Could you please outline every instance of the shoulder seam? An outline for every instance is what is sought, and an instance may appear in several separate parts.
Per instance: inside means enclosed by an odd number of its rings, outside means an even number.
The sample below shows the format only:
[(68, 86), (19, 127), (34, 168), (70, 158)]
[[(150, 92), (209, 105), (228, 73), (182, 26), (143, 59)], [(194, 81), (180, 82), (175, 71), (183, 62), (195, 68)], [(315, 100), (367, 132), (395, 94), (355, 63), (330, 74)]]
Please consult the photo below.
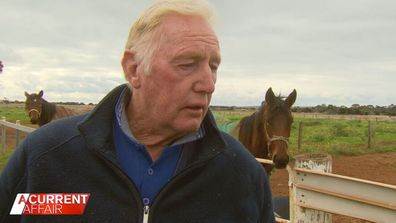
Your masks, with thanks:
[(33, 158), (33, 159), (27, 166), (27, 167), (31, 167), (37, 160), (46, 154), (53, 151), (57, 149), (63, 145), (67, 143), (72, 140), (72, 139), (77, 137), (81, 135), (80, 134), (77, 134), (73, 135), (62, 142), (54, 146), (52, 146), (52, 147)]

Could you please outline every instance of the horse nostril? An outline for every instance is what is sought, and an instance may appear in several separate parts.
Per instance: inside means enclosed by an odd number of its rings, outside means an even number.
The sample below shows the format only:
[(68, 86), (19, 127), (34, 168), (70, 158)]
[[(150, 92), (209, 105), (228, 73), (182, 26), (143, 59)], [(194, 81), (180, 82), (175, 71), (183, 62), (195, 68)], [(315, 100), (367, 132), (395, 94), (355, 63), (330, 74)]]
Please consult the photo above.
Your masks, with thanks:
[(283, 157), (276, 155), (275, 155), (273, 159), (273, 163), (274, 162), (276, 168), (280, 168), (281, 169), (286, 167), (289, 161), (289, 157), (287, 155), (285, 156), (281, 156)]

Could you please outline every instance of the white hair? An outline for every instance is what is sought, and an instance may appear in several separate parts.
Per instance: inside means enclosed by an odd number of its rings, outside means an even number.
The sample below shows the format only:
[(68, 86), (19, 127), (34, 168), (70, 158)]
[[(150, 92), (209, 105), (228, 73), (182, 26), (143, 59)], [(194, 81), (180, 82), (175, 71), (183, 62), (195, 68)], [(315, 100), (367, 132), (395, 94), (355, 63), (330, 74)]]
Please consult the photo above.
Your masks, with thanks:
[(184, 15), (199, 16), (206, 20), (207, 23), (212, 26), (216, 17), (213, 7), (205, 0), (157, 0), (153, 5), (144, 11), (142, 15), (138, 18), (132, 26), (129, 33), (125, 48), (127, 50), (131, 50), (135, 52), (135, 59), (143, 64), (144, 72), (149, 75), (151, 68), (151, 61), (154, 53), (159, 46), (160, 33), (158, 27), (162, 23), (162, 18), (168, 15), (177, 14)]

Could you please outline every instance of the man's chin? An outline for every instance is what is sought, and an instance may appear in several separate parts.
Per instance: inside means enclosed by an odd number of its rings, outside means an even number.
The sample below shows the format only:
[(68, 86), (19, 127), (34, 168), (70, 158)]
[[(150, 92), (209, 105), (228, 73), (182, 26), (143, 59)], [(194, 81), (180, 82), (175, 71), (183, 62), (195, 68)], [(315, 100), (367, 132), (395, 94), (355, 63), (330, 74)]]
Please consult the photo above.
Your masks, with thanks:
[(190, 133), (195, 132), (200, 128), (202, 121), (201, 119), (191, 120), (191, 119), (180, 123), (179, 127), (178, 129), (185, 134), (189, 134)]
[(186, 134), (197, 131), (200, 128), (202, 121), (203, 123), (204, 115), (207, 113), (203, 111), (199, 112), (195, 113), (196, 112), (190, 113), (191, 112), (184, 113), (175, 120), (174, 124), (176, 128), (177, 129), (181, 132), (185, 133)]

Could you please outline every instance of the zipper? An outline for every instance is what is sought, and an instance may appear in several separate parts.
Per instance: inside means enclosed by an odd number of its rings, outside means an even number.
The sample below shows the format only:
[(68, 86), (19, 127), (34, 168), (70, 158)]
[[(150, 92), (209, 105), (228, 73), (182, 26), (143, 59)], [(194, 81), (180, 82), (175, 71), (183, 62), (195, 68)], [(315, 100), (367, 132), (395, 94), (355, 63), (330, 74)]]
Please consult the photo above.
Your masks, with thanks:
[[(193, 170), (204, 165), (211, 160), (218, 156), (221, 153), (219, 153), (209, 159), (201, 161), (190, 166), (182, 170), (170, 179), (160, 190), (157, 194), (157, 195), (151, 202), (151, 207), (153, 207), (156, 200), (157, 201), (163, 191), (166, 191), (168, 187), (169, 188), (173, 181), (179, 178), (181, 178), (185, 175), (186, 175), (191, 171), (189, 170)], [(150, 206), (146, 205), (145, 205), (143, 209), (144, 209), (143, 216), (143, 223), (148, 223), (148, 219), (150, 208)]]
[[(132, 181), (127, 180), (131, 185), (131, 189), (130, 187), (132, 194), (136, 197), (138, 197), (138, 204), (139, 202), (141, 206), (139, 207), (143, 207), (143, 223), (147, 223), (148, 221), (149, 209), (151, 208), (147, 205), (143, 204), (139, 191), (136, 186)], [(110, 160), (102, 153), (98, 151), (94, 150), (99, 157), (107, 163), (109, 164), (109, 167), (115, 171), (117, 175), (121, 176), (120, 177), (128, 179), (128, 177), (126, 173), (124, 173), (122, 169)], [(139, 218), (138, 223), (140, 220)]]
[(150, 208), (148, 205), (145, 205), (143, 209), (143, 223), (148, 223), (149, 214)]
[[(192, 170), (201, 166), (202, 166), (207, 163), (211, 160), (218, 156), (221, 153), (219, 152), (209, 159), (203, 160), (191, 165), (188, 167), (182, 170), (170, 179), (160, 190), (157, 195), (153, 200), (151, 203), (150, 201), (152, 208), (155, 202), (162, 193), (161, 192), (165, 191), (175, 179), (182, 178), (182, 176), (186, 175)], [(140, 203), (143, 207), (143, 223), (148, 223), (150, 209), (150, 205), (143, 204), (142, 200), (140, 199), (140, 195), (136, 186), (133, 182), (130, 182), (133, 188), (132, 193), (133, 193), (139, 197)], [(111, 161), (102, 153), (98, 151), (94, 150), (105, 162), (111, 164), (109, 165), (113, 170), (117, 170), (118, 174), (120, 174), (127, 178), (127, 174), (125, 174), (121, 168)]]
[[(194, 164), (193, 165), (188, 167), (177, 174), (171, 178), (171, 180), (161, 188), (156, 197), (151, 203), (151, 207), (153, 207), (154, 201), (158, 200), (158, 195), (160, 195), (162, 191), (166, 190), (166, 189), (173, 180), (178, 178), (186, 174), (188, 174), (189, 170), (197, 168), (203, 165), (210, 160), (209, 158), (209, 160), (205, 160)], [(143, 223), (148, 223), (150, 208), (149, 204), (143, 204)]]

